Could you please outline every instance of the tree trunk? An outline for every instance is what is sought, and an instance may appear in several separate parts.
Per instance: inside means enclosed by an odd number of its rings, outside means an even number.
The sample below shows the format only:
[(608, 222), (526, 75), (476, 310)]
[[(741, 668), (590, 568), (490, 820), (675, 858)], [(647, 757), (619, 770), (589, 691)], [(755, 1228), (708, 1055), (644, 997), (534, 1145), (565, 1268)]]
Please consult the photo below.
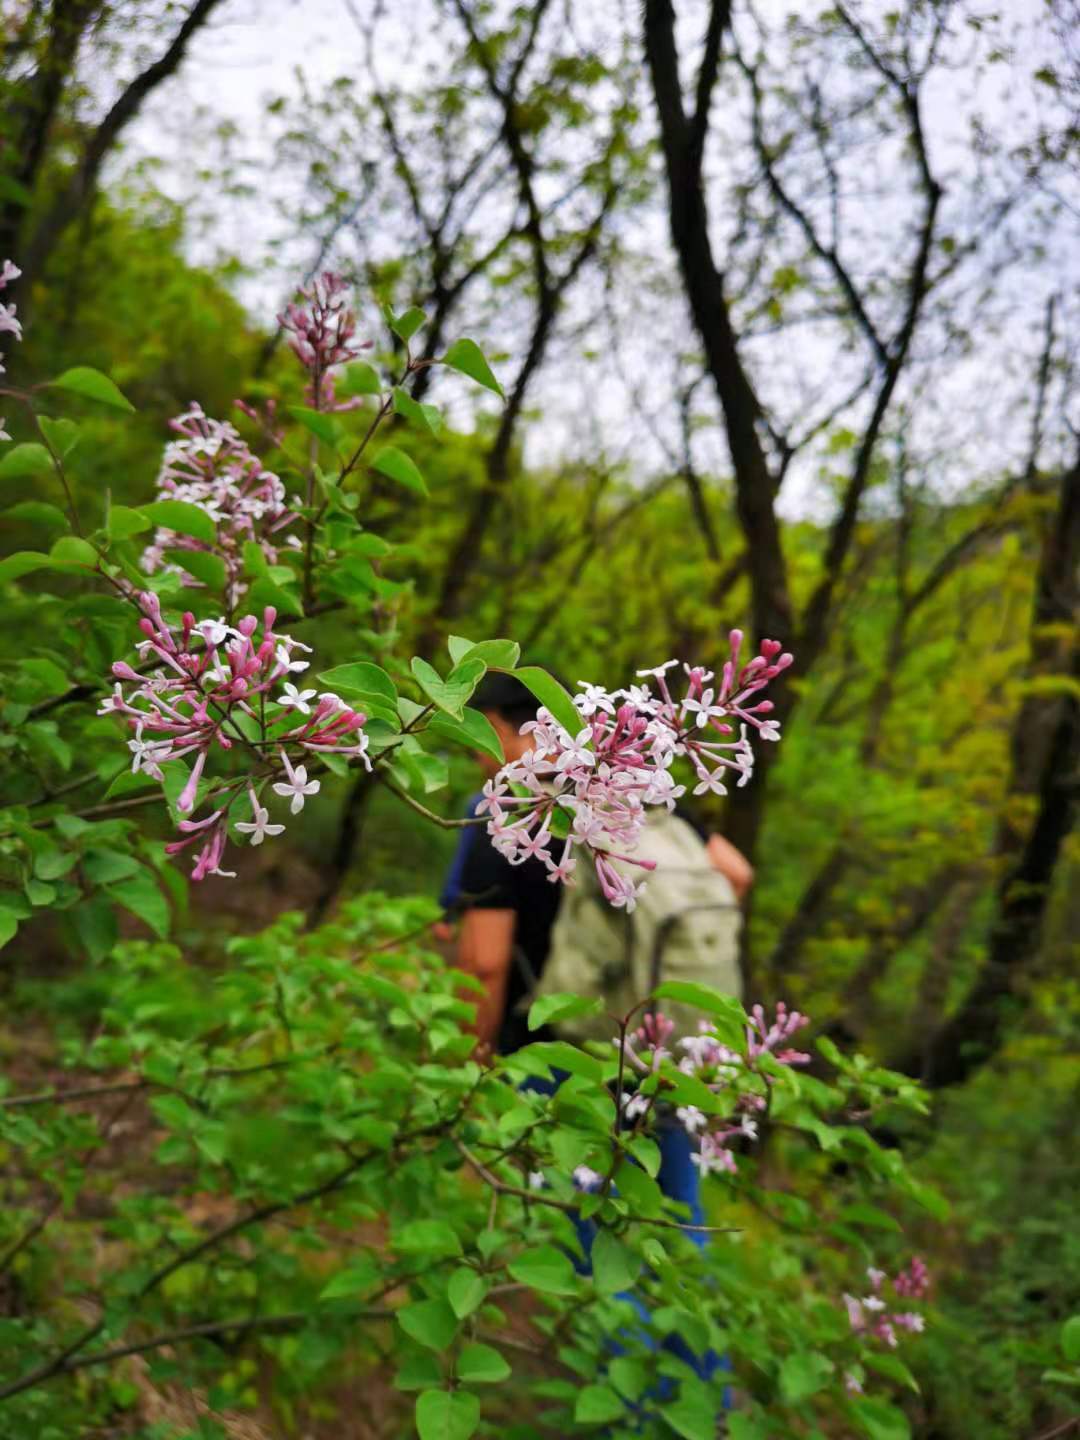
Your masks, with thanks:
[[(997, 890), (997, 907), (989, 938), (987, 960), (963, 1003), (934, 1038), (925, 1061), (925, 1081), (935, 1088), (960, 1082), (997, 1052), (1003, 1040), (1009, 1004), (1019, 999), (1019, 987), (1039, 955), (1041, 934), (1057, 862), (1075, 821), (1080, 757), (1080, 647), (1076, 626), (1080, 605), (1080, 460), (1062, 478), (1059, 504), (1044, 542), (1036, 584), (1029, 675), (1034, 684), (1020, 708), (1013, 730), (1011, 782), (996, 849), (1007, 867)], [(1020, 818), (1026, 800), (1035, 813), (1027, 825)]]

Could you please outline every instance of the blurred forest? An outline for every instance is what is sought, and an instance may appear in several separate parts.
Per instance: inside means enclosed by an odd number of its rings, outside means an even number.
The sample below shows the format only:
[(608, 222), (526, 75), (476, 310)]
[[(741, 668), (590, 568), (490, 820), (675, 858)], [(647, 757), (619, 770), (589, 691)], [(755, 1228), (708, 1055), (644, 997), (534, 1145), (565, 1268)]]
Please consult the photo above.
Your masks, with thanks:
[[(130, 420), (87, 409), (78, 484), (82, 504), (141, 504), (150, 496), (169, 419), (192, 403), (236, 421), (235, 400), (301, 392), (274, 316), (299, 280), (329, 266), (354, 282), (361, 317), (417, 304), (427, 316), (415, 348), (436, 355), (462, 328), (484, 346), (506, 390), (505, 408), (449, 404), (452, 433), (437, 445), (412, 434), (432, 495), (424, 504), (389, 488), (368, 497), (379, 533), (403, 542), (374, 568), (378, 584), (320, 621), (320, 651), (342, 659), (357, 629), (440, 654), (446, 633), (515, 636), (532, 662), (605, 685), (676, 654), (711, 663), (731, 625), (781, 639), (797, 660), (777, 703), (786, 732), (747, 788), (693, 802), (751, 857), (757, 873), (744, 958), (748, 996), (798, 1005), (818, 1032), (924, 1081), (934, 1093), (931, 1118), (894, 1140), (952, 1207), (916, 1237), (937, 1278), (936, 1315), (917, 1356), (920, 1440), (1014, 1440), (1067, 1434), (1076, 1394), (1053, 1380), (1061, 1325), (1080, 1305), (1076, 1114), (1080, 1093), (1080, 851), (1074, 829), (1080, 756), (1080, 415), (1076, 407), (1080, 34), (1075, 7), (1057, 0), (903, 0), (900, 4), (446, 0), (285, 4), (285, 0), (5, 0), (0, 10), (0, 256), (16, 259), (24, 344), (4, 355), (13, 384), (89, 363), (111, 374), (139, 410)], [(368, 784), (333, 780), (333, 803), (301, 816), (282, 844), (252, 853), (242, 883), (213, 882), (176, 902), (179, 942), (252, 929), (291, 908), (320, 919), (355, 893), (435, 894), (454, 843)], [(56, 915), (27, 922), (0, 956), (5, 1057), (71, 1025), (84, 937)], [(39, 546), (58, 498), (6, 470), (0, 456), (3, 553)], [(8, 583), (1, 646), (8, 656), (56, 657), (48, 603)], [(292, 47), (269, 83), (238, 60), (259, 38), (260, 14)], [(257, 120), (248, 130), (213, 92), (246, 85)], [(473, 765), (453, 759), (450, 814), (477, 788)], [(422, 370), (412, 397), (442, 398), (443, 377)], [(69, 681), (98, 689), (102, 670), (90, 655)], [(42, 764), (58, 733), (42, 727)]]

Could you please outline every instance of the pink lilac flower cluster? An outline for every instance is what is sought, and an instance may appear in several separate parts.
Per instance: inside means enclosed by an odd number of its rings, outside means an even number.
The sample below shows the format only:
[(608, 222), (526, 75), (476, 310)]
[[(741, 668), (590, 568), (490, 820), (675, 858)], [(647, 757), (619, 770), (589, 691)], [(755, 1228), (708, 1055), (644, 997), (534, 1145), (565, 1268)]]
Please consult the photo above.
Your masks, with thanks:
[[(160, 527), (142, 556), (143, 569), (152, 574), (166, 567), (183, 573), (182, 563), (167, 564), (166, 551), (199, 551), (217, 554), (225, 564), (225, 602), (232, 609), (246, 589), (241, 577), (244, 566), (243, 544), (254, 541), (269, 564), (277, 563), (280, 534), (299, 518), (288, 506), (283, 481), (265, 467), (231, 424), (208, 417), (197, 403), (169, 424), (179, 437), (166, 446), (157, 482), (157, 499), (178, 500), (195, 506), (210, 517), (217, 530), (213, 545)], [(285, 544), (299, 548), (299, 536), (289, 536)], [(196, 585), (200, 582), (185, 574), (186, 584)]]
[(300, 302), (291, 302), (277, 318), (280, 325), (291, 335), (290, 346), (310, 375), (308, 400), (313, 408), (323, 411), (340, 411), (354, 408), (363, 402), (359, 396), (347, 401), (335, 400), (332, 368), (356, 358), (373, 342), (356, 342), (356, 316), (347, 304), (347, 282), (338, 274), (327, 271), (299, 292)]
[[(571, 882), (575, 867), (574, 848), (581, 847), (592, 859), (603, 895), (614, 906), (633, 910), (644, 883), (632, 880), (615, 862), (651, 869), (649, 862), (633, 857), (649, 806), (662, 805), (671, 810), (685, 790), (670, 772), (676, 759), (688, 759), (698, 779), (694, 794), (724, 794), (732, 776), (741, 787), (751, 778), (754, 757), (747, 731), (772, 742), (779, 739), (779, 723), (770, 717), (774, 705), (760, 694), (794, 659), (774, 640), (764, 640), (759, 655), (740, 665), (742, 631), (730, 632), (730, 653), (718, 681), (707, 668), (684, 665), (685, 691), (676, 699), (667, 673), (680, 663), (673, 660), (651, 670), (638, 671), (638, 680), (655, 680), (656, 694), (647, 682), (611, 692), (583, 681), (574, 702), (584, 724), (573, 736), (544, 709), (521, 732), (532, 736), (532, 748), (487, 782), (478, 812), (489, 814), (488, 829), (496, 849), (515, 865), (535, 856), (547, 866), (550, 882)], [(557, 858), (552, 849), (557, 815), (568, 828)]]
[[(855, 1334), (875, 1339), (893, 1349), (898, 1345), (897, 1331), (922, 1332), (925, 1327), (924, 1316), (916, 1311), (893, 1309), (891, 1303), (883, 1295), (883, 1287), (888, 1278), (885, 1271), (870, 1266), (867, 1271), (870, 1293), (858, 1298), (846, 1293), (843, 1298), (852, 1330)], [(907, 1269), (900, 1272), (890, 1281), (895, 1297), (908, 1300), (923, 1300), (927, 1297), (930, 1277), (928, 1267), (919, 1257), (915, 1257)]]
[[(684, 1052), (677, 1062), (679, 1070), (702, 1081), (714, 1094), (728, 1096), (730, 1103), (726, 1117), (710, 1116), (694, 1105), (678, 1106), (675, 1117), (690, 1136), (698, 1140), (698, 1151), (690, 1158), (703, 1175), (715, 1172), (734, 1173), (737, 1167), (731, 1144), (737, 1140), (755, 1140), (759, 1134), (756, 1117), (768, 1104), (756, 1083), (772, 1084), (776, 1077), (761, 1068), (761, 1059), (767, 1055), (780, 1065), (808, 1064), (810, 1056), (786, 1044), (809, 1018), (778, 1003), (774, 1020), (768, 1023), (762, 1006), (754, 1005), (746, 1031), (746, 1056), (722, 1043), (711, 1023), (702, 1021), (697, 1035), (680, 1038), (676, 1047)], [(676, 1061), (669, 1043), (676, 1026), (663, 1014), (646, 1014), (640, 1027), (627, 1036), (622, 1048), (625, 1060), (641, 1078), (657, 1073), (664, 1061)], [(622, 1095), (623, 1115), (629, 1123), (648, 1114), (658, 1095), (645, 1095), (640, 1088)]]
[[(0, 334), (11, 334), (19, 341), (22, 337), (22, 327), (16, 316), (16, 305), (12, 303), (5, 304), (0, 301)], [(0, 266), (0, 291), (3, 291), (10, 282), (18, 279), (22, 272), (10, 259), (5, 259)], [(4, 429), (4, 420), (0, 416), (0, 440), (10, 440), (12, 436)], [(0, 357), (0, 375), (5, 374), (5, 367)]]
[[(176, 628), (164, 620), (157, 595), (139, 593), (141, 639), (137, 646), (141, 669), (119, 661), (112, 668), (116, 683), (97, 713), (121, 716), (131, 733), (132, 770), (164, 783), (163, 765), (192, 755), (191, 771), (176, 801), (181, 838), (165, 847), (171, 855), (198, 845), (192, 878), (234, 874), (221, 869), (233, 804), (246, 794), (252, 818), (233, 825), (256, 846), (285, 827), (271, 822), (260, 797), (266, 787), (289, 801), (294, 816), (320, 788), (320, 780), (308, 777), (307, 764), (329, 754), (361, 761), (370, 771), (363, 715), (332, 693), (299, 688), (286, 677), (307, 669), (310, 663), (296, 655), (310, 648), (273, 628), (277, 612), (266, 608), (259, 637), (259, 620), (251, 614), (231, 625), (222, 620), (198, 621), (187, 611)], [(203, 800), (210, 810), (201, 819), (192, 818), (207, 760), (220, 753), (230, 755), (235, 773), (211, 785)]]

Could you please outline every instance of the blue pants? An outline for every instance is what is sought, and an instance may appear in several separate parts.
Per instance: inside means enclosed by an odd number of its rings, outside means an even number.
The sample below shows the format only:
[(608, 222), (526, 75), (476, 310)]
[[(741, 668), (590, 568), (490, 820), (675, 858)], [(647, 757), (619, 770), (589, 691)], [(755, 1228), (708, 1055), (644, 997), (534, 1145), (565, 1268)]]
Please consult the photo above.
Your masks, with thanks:
[[(666, 1197), (687, 1207), (692, 1225), (701, 1225), (705, 1222), (700, 1193), (700, 1173), (692, 1162), (693, 1142), (682, 1127), (672, 1122), (659, 1124), (655, 1133), (661, 1157), (657, 1180)], [(699, 1355), (692, 1351), (683, 1338), (676, 1334), (669, 1335), (662, 1342), (647, 1334), (641, 1337), (648, 1348), (655, 1350), (661, 1346), (687, 1364), (699, 1378), (708, 1381), (719, 1371), (730, 1369), (730, 1362), (711, 1348)], [(585, 1260), (574, 1262), (580, 1274), (591, 1274), (591, 1250), (597, 1231), (596, 1222), (574, 1215), (573, 1220)], [(567, 1075), (556, 1070), (552, 1081), (531, 1075), (520, 1088), (552, 1096)], [(617, 1297), (630, 1303), (646, 1326), (651, 1322), (650, 1312), (642, 1299), (631, 1290)], [(708, 1237), (704, 1231), (685, 1232), (699, 1249), (705, 1249)], [(610, 1348), (614, 1354), (622, 1353), (622, 1347), (613, 1339)], [(729, 1408), (729, 1398), (725, 1393), (723, 1409)]]

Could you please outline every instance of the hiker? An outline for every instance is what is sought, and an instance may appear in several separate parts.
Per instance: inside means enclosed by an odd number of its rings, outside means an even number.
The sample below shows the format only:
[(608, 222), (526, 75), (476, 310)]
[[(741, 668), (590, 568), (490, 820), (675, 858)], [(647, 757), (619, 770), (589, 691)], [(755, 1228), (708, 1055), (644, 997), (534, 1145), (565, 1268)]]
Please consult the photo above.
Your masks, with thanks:
[[(500, 855), (482, 826), (464, 830), (441, 900), (448, 911), (462, 914), (457, 953), (457, 966), (482, 981), (485, 994), (479, 999), (476, 1026), (480, 1053), (508, 1053), (541, 1036), (527, 1029), (527, 1010), (534, 988), (542, 982), (554, 935), (560, 971), (574, 969), (573, 933), (563, 936), (555, 927), (561, 904), (588, 912), (597, 924), (610, 924), (618, 928), (620, 950), (628, 917), (611, 912), (590, 890), (586, 866), (582, 866), (576, 887), (564, 896), (562, 887), (550, 883), (545, 865), (534, 857), (516, 866)], [(680, 905), (677, 893), (671, 903), (671, 910), (722, 909), (728, 913), (714, 917), (714, 927), (726, 956), (732, 990), (738, 986), (734, 965), (740, 921), (737, 908), (753, 883), (753, 871), (739, 851), (719, 834), (695, 840), (682, 819), (670, 827), (697, 866), (723, 877), (732, 893), (713, 905)], [(510, 673), (490, 672), (477, 690), (472, 704), (486, 715), (499, 737), (507, 760), (516, 759), (532, 747), (532, 736), (520, 734), (521, 726), (536, 718), (537, 702), (525, 685)], [(489, 778), (500, 768), (487, 754), (478, 757)], [(646, 846), (663, 822), (663, 814), (647, 823)], [(580, 981), (559, 988), (582, 992)], [(469, 801), (469, 814), (474, 813), (478, 796)], [(678, 891), (679, 881), (667, 881), (668, 889)], [(631, 1002), (647, 994), (647, 985)]]
[[(691, 978), (739, 993), (737, 959), (741, 904), (753, 883), (753, 870), (740, 852), (720, 835), (699, 836), (684, 819), (660, 811), (647, 821), (640, 851), (657, 863), (634, 916), (612, 910), (602, 898), (590, 867), (582, 864), (572, 889), (550, 883), (546, 867), (534, 856), (515, 866), (497, 851), (485, 829), (475, 826), (463, 831), (441, 899), (448, 912), (461, 914), (457, 966), (480, 980), (484, 988), (477, 1002), (478, 1054), (509, 1053), (532, 1041), (554, 1037), (546, 1028), (530, 1032), (526, 1020), (530, 1001), (548, 984), (551, 990), (604, 994), (609, 1011), (628, 1010), (664, 977), (665, 947), (678, 974), (666, 978)], [(473, 697), (498, 734), (508, 762), (533, 747), (531, 734), (521, 735), (521, 726), (536, 718), (537, 702), (531, 692), (510, 673), (490, 672)], [(699, 1173), (690, 1136), (669, 1117), (659, 1119), (654, 1133), (662, 1155), (657, 1179), (664, 1194), (687, 1208), (690, 1226), (703, 1226)], [(664, 1343), (706, 1380), (727, 1363), (714, 1351), (696, 1356), (679, 1336), (670, 1336)], [(566, 1039), (611, 1036), (610, 1019), (597, 1016), (558, 1031)], [(594, 1223), (575, 1221), (588, 1270)], [(563, 1077), (550, 1082), (532, 1076), (522, 1087), (551, 1094)], [(478, 756), (488, 778), (500, 768), (490, 756)], [(637, 1296), (626, 1295), (644, 1320), (650, 1317)], [(707, 1238), (702, 1230), (690, 1230), (690, 1238), (701, 1247)], [(613, 975), (610, 990), (603, 988), (604, 968)], [(467, 813), (474, 814), (481, 796), (471, 797)], [(693, 1024), (692, 1017), (683, 1015), (683, 1029)], [(624, 964), (629, 943), (636, 953)]]

